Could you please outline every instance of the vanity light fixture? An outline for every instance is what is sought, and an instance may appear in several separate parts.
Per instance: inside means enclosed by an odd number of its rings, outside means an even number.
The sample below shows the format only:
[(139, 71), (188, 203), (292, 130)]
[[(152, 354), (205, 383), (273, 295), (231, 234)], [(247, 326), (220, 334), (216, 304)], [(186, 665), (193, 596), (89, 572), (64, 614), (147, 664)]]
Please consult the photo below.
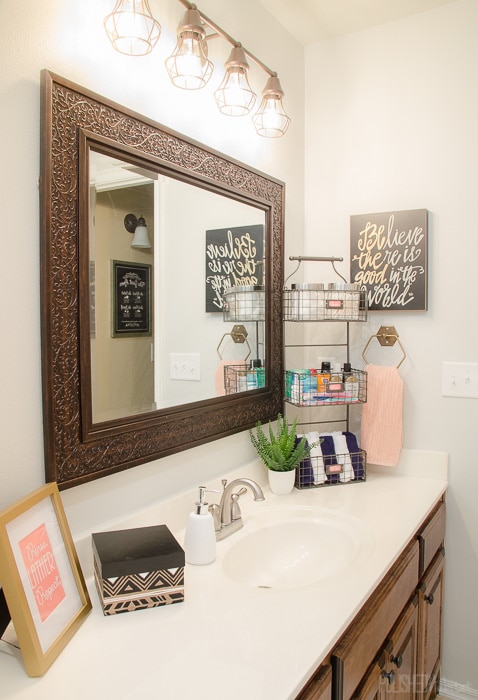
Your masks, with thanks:
[(143, 216), (137, 217), (131, 213), (125, 216), (124, 221), (124, 226), (128, 232), (134, 234), (131, 244), (131, 248), (146, 249), (150, 249), (151, 245), (145, 220)]
[(279, 137), (284, 135), (290, 123), (290, 119), (286, 114), (283, 108), (282, 99), (284, 95), (277, 75), (273, 75), (268, 80), (262, 94), (263, 98), (258, 111), (253, 117), (253, 121), (258, 134), (267, 137)]
[(249, 67), (244, 50), (241, 45), (237, 45), (231, 51), (229, 58), (225, 65), (226, 71), (224, 78), (220, 86), (215, 92), (215, 98), (220, 111), (225, 114), (231, 116), (242, 116), (248, 114), (253, 107), (256, 100), (256, 95), (252, 90), (249, 84), (247, 75)]
[(176, 47), (173, 53), (166, 61), (166, 68), (173, 84), (178, 87), (191, 90), (203, 88), (213, 74), (213, 64), (208, 58), (208, 48), (206, 40), (206, 31), (201, 19), (201, 15), (194, 5), (185, 14), (178, 28), (178, 39)]
[(117, 0), (112, 13), (107, 16), (104, 21), (105, 30), (114, 48), (121, 53), (133, 56), (142, 56), (151, 52), (161, 33), (161, 26), (153, 17), (149, 7), (148, 0)]
[[(247, 59), (250, 59), (269, 76), (262, 94), (263, 99), (258, 111), (252, 118), (258, 134), (265, 137), (279, 137), (285, 134), (290, 123), (290, 119), (285, 112), (282, 102), (284, 94), (276, 73), (232, 37), (188, 0), (179, 0), (187, 9), (177, 29), (177, 44), (171, 56), (165, 61), (168, 73), (174, 85), (183, 89), (196, 90), (205, 86), (213, 73), (214, 67), (208, 56), (208, 39), (220, 36), (234, 46), (225, 65), (226, 72), (223, 80), (215, 93), (215, 99), (221, 112), (229, 116), (243, 116), (250, 113), (256, 101), (256, 95), (249, 85), (248, 76), (249, 65)], [(138, 44), (149, 41), (147, 50), (142, 53), (150, 52), (159, 37), (160, 26), (151, 16), (147, 0), (117, 0), (114, 11), (105, 20), (105, 28), (115, 49), (131, 55), (141, 55)], [(122, 13), (129, 14), (134, 13), (144, 18), (144, 24), (149, 29), (148, 40), (140, 33), (126, 32), (122, 27)]]

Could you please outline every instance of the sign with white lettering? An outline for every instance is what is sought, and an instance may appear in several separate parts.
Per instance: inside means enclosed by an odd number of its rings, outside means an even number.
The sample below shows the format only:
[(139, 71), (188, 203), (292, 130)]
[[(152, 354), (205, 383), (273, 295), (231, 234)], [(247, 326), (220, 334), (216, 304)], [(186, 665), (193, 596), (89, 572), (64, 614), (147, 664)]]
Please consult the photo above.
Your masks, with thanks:
[(361, 288), (366, 290), (369, 310), (427, 310), (427, 254), (428, 232), (428, 211), (424, 209), (403, 211), (356, 215), (350, 217), (350, 248), (351, 282), (360, 284)]
[(112, 267), (113, 290), (112, 298), (112, 337), (151, 335), (151, 265), (112, 260)]
[(232, 287), (244, 285), (263, 285), (264, 227), (261, 223), (254, 225), (210, 230), (206, 230), (206, 312), (214, 312), (221, 311), (223, 307), (223, 297), (226, 290)]

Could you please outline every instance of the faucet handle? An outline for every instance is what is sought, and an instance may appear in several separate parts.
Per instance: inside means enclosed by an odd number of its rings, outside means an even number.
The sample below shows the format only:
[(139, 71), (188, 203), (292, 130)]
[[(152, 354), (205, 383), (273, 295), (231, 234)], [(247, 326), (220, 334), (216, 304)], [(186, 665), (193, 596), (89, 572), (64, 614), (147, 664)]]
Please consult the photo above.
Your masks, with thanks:
[(221, 530), (220, 508), (218, 504), (212, 504), (208, 506), (208, 511), (212, 514), (214, 525), (215, 532), (217, 532)]
[(239, 520), (241, 517), (241, 512), (239, 502), (239, 497), (248, 491), (243, 486), (238, 492), (231, 494), (231, 521)]

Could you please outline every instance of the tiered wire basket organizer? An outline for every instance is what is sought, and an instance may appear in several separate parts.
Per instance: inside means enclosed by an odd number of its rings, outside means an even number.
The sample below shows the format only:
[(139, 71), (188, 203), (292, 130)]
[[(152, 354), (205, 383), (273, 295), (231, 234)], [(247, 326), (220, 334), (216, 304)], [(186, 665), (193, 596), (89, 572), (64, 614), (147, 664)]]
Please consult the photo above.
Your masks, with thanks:
[(244, 359), (236, 363), (229, 363), (224, 366), (224, 385), (226, 394), (234, 394), (260, 388), (265, 386), (265, 368), (264, 364), (265, 350), (264, 332), (265, 314), (265, 287), (261, 285), (246, 285), (232, 287), (226, 290), (224, 295), (223, 316), (224, 322), (235, 322), (231, 332), (224, 334), (218, 346), (217, 351), (222, 360), (221, 346), (226, 336), (230, 336), (235, 344), (244, 344)]
[[(350, 344), (350, 323), (367, 320), (367, 294), (357, 285), (348, 283), (335, 267), (335, 262), (342, 262), (344, 258), (291, 256), (289, 260), (298, 262), (297, 266), (285, 282), (283, 293), (283, 310), (285, 349), (284, 393), (285, 413), (289, 413), (294, 406), (298, 410), (298, 429), (314, 446), (310, 455), (296, 470), (295, 488), (302, 489), (366, 481), (366, 452), (359, 447), (355, 436), (350, 430), (351, 410), (367, 401), (367, 372), (351, 367), (349, 358)], [(287, 287), (287, 282), (299, 269), (302, 262), (330, 263), (340, 281), (329, 282), (295, 283)], [(332, 361), (330, 371), (323, 380), (321, 360)], [(343, 448), (342, 452), (335, 447), (333, 434)]]

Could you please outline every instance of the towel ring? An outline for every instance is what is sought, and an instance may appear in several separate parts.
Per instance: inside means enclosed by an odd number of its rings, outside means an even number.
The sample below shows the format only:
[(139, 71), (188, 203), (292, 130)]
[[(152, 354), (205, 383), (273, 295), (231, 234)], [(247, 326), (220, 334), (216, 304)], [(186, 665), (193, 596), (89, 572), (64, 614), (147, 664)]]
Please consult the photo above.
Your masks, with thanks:
[(391, 347), (397, 342), (403, 354), (402, 358), (396, 366), (398, 369), (407, 357), (405, 350), (399, 339), (399, 336), (394, 326), (381, 326), (377, 334), (371, 336), (367, 342), (362, 352), (362, 357), (367, 365), (366, 352), (371, 342), (376, 337), (382, 346)]
[(217, 347), (217, 352), (221, 361), (223, 358), (220, 349), (222, 343), (224, 339), (228, 336), (232, 338), (235, 343), (245, 343), (248, 349), (248, 353), (244, 359), (245, 362), (248, 359), (251, 353), (251, 348), (247, 339), (248, 334), (246, 328), (242, 325), (234, 325), (232, 331), (228, 333), (224, 333)]

